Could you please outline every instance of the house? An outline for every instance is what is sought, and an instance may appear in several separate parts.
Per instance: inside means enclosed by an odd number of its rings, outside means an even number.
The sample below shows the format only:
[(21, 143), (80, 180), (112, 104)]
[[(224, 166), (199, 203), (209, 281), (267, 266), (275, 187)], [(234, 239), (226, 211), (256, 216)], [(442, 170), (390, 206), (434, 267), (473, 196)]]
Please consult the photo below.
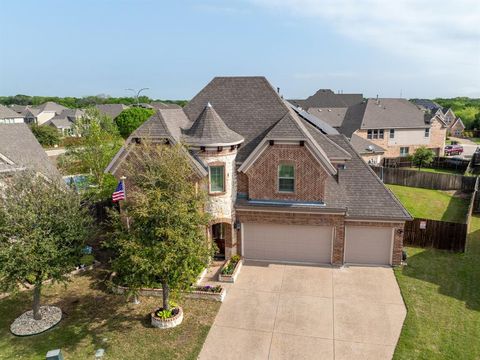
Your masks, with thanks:
[(315, 94), (311, 96), (304, 100), (288, 100), (289, 102), (298, 107), (301, 107), (309, 112), (310, 112), (310, 109), (314, 109), (318, 108), (322, 109), (341, 108), (347, 108), (362, 102), (363, 100), (363, 94), (345, 94), (341, 93), (335, 94), (332, 90), (328, 89), (319, 89)]
[(51, 119), (44, 124), (56, 128), (60, 132), (62, 136), (72, 136), (76, 135), (75, 133), (74, 126), (75, 122), (81, 118), (86, 113), (82, 110), (78, 109), (67, 109), (56, 115)]
[(131, 148), (146, 139), (153, 144), (186, 144), (188, 156), (199, 178), (199, 184), (209, 193), (206, 211), (213, 217), (207, 231), (209, 237), (220, 249), (218, 255), (228, 258), (236, 253), (253, 260), (342, 265), (346, 263), (396, 265), (401, 263), (404, 222), (411, 219), (409, 214), (356, 152), (346, 137), (324, 122), (283, 100), (264, 77), (216, 77), (182, 109), (160, 109), (133, 133), (105, 170), (119, 178), (125, 174)]
[(444, 121), (447, 125), (448, 128), (447, 133), (450, 136), (454, 136), (459, 137), (463, 136), (463, 131), (465, 130), (465, 126), (460, 118), (456, 116), (452, 108), (445, 108), (437, 110), (437, 113)]
[(16, 112), (13, 110), (5, 106), (0, 104), (0, 124), (13, 124), (22, 123), (24, 122), (24, 118)]
[(51, 119), (56, 115), (61, 113), (63, 111), (69, 109), (52, 101), (50, 101), (38, 106), (27, 106), (22, 113), (26, 123), (31, 124), (43, 125)]
[(95, 108), (102, 114), (109, 117), (113, 120), (114, 119), (124, 110), (129, 108), (129, 107), (123, 104), (98, 104), (100, 105), (95, 105)]
[(58, 170), (49, 159), (46, 153), (29, 128), (25, 123), (19, 123), (17, 124), (0, 124), (0, 177), (8, 176), (17, 171), (27, 170), (32, 170), (50, 179), (61, 181), (61, 176)]
[(350, 141), (351, 145), (355, 150), (359, 154), (362, 156), (363, 160), (369, 164), (376, 165), (380, 164), (382, 159), (384, 156), (386, 150), (374, 143), (354, 133), (351, 137)]

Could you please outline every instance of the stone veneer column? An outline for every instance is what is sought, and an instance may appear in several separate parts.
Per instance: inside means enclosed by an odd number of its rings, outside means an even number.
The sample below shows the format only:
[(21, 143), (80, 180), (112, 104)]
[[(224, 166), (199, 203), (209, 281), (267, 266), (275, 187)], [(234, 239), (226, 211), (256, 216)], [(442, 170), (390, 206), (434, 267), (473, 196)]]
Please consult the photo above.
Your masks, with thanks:
[(336, 220), (334, 228), (335, 234), (334, 232), (333, 246), (332, 261), (331, 259), (332, 265), (339, 266), (343, 265), (344, 261), (344, 256), (345, 234), (345, 226), (344, 221)]

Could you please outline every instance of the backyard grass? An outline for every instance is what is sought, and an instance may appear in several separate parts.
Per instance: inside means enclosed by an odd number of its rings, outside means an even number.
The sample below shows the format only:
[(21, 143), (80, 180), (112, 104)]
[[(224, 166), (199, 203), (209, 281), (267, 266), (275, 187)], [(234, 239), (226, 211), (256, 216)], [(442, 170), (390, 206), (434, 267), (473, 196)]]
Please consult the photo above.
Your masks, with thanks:
[(412, 168), (407, 167), (405, 168), (400, 168), (402, 169), (419, 171), (426, 172), (444, 174), (450, 174), (459, 175), (463, 175), (463, 171), (459, 170), (451, 169), (428, 168), (421, 168), (421, 169), (410, 167)]
[(23, 312), (31, 308), (31, 292), (25, 292), (0, 300), (0, 359), (44, 359), (48, 350), (61, 348), (65, 359), (94, 359), (95, 349), (104, 348), (106, 353), (104, 359), (196, 359), (212, 324), (219, 307), (219, 303), (210, 301), (187, 299), (181, 302), (185, 315), (183, 323), (174, 329), (162, 330), (150, 327), (148, 314), (161, 303), (161, 298), (141, 297), (141, 304), (137, 305), (125, 301), (124, 297), (107, 293), (102, 282), (108, 274), (102, 270), (96, 270), (76, 277), (66, 288), (61, 285), (54, 285), (46, 288), (42, 303), (60, 305), (64, 315), (59, 325), (45, 333), (31, 337), (14, 337), (8, 329), (12, 321)]
[(465, 254), (432, 249), (407, 248), (408, 258), (408, 265), (394, 270), (398, 282), (408, 311), (401, 335), (395, 351), (394, 359), (451, 359), (480, 360), (480, 217), (475, 215), (472, 219), (467, 246), (467, 250)]
[(394, 185), (387, 185), (393, 192), (413, 217), (461, 223), (465, 222), (469, 204), (469, 197), (464, 194), (461, 196), (452, 194), (452, 192)]

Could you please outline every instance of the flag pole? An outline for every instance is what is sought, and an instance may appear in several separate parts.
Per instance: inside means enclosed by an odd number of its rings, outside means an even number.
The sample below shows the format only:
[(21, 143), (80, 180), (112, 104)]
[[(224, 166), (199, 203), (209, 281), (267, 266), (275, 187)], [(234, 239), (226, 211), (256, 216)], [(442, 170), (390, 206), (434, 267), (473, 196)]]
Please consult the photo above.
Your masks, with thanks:
[[(124, 192), (124, 199), (126, 205), (127, 196), (125, 183), (126, 177), (127, 176), (122, 176), (120, 179), (122, 183), (122, 187)], [(130, 229), (130, 224), (128, 215), (128, 211), (126, 207), (125, 210), (126, 220), (127, 228), (128, 232)]]

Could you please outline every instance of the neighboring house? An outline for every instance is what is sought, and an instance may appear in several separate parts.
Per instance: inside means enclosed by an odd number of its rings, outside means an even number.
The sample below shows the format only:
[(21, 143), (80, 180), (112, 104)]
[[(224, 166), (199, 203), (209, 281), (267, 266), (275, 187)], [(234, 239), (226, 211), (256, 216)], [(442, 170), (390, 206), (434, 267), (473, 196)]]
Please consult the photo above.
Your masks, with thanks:
[(351, 137), (350, 142), (353, 148), (362, 156), (363, 160), (369, 164), (376, 165), (380, 164), (386, 150), (385, 149), (370, 141), (361, 137), (354, 133)]
[(35, 123), (39, 125), (43, 125), (55, 116), (55, 115), (59, 114), (63, 111), (69, 109), (52, 101), (50, 101), (45, 103), (38, 106), (29, 106), (25, 109), (24, 114), (26, 124), (27, 123)]
[(51, 126), (55, 128), (60, 132), (62, 136), (76, 136), (74, 126), (75, 122), (81, 118), (85, 113), (83, 110), (77, 109), (65, 109), (60, 114), (56, 115), (51, 119), (44, 124)]
[(458, 137), (462, 137), (465, 129), (465, 125), (464, 125), (462, 120), (459, 117), (451, 123), (448, 128), (448, 135), (451, 136)]
[(345, 94), (341, 93), (335, 94), (332, 90), (328, 89), (319, 89), (315, 94), (311, 96), (304, 100), (288, 100), (289, 102), (298, 107), (298, 106), (309, 112), (309, 109), (314, 108), (330, 109), (333, 108), (347, 108), (350, 106), (355, 105), (363, 101), (363, 94)]
[(27, 125), (23, 123), (18, 124), (0, 124), (0, 177), (4, 176), (8, 176), (17, 171), (21, 171), (27, 169), (32, 170), (43, 175), (48, 178), (54, 180), (62, 181), (61, 175), (54, 165), (49, 159), (46, 153), (42, 147), (38, 142)]
[(13, 110), (5, 106), (0, 104), (0, 124), (13, 124), (24, 123), (24, 118), (19, 114)]
[(182, 107), (177, 104), (160, 102), (161, 101), (157, 101), (155, 102), (151, 102), (150, 104), (153, 108), (157, 110), (162, 109), (179, 109)]
[(123, 110), (130, 108), (129, 107), (123, 104), (101, 104), (99, 105), (95, 105), (95, 108), (98, 109), (100, 113), (109, 117), (114, 120)]
[(435, 102), (431, 100), (427, 99), (411, 99), (410, 101), (422, 109), (430, 112), (435, 113), (437, 110), (442, 109), (442, 106)]
[(209, 194), (207, 209), (212, 219), (208, 231), (209, 239), (217, 244), (220, 256), (229, 257), (236, 254), (255, 260), (341, 265), (345, 263), (395, 265), (401, 263), (404, 222), (412, 218), (362, 159), (346, 138), (326, 123), (283, 100), (264, 77), (216, 77), (183, 108), (159, 110), (133, 133), (105, 170), (118, 178), (125, 175), (131, 149), (145, 139), (154, 144), (185, 144), (199, 183)]

